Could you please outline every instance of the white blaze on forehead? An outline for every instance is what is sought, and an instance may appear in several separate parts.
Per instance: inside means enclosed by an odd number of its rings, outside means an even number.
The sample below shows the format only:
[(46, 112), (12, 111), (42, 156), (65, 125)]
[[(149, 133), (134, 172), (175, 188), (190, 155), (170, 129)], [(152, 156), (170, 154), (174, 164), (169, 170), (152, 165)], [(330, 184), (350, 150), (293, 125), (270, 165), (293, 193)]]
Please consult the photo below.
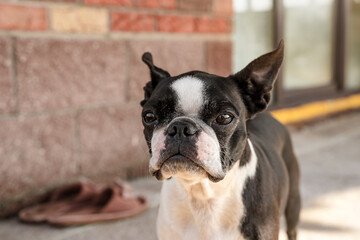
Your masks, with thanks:
[(183, 112), (187, 115), (197, 115), (200, 111), (203, 105), (205, 99), (203, 94), (204, 88), (204, 83), (199, 79), (195, 77), (190, 76), (186, 76), (175, 81), (171, 86), (177, 95), (178, 99), (178, 105)]

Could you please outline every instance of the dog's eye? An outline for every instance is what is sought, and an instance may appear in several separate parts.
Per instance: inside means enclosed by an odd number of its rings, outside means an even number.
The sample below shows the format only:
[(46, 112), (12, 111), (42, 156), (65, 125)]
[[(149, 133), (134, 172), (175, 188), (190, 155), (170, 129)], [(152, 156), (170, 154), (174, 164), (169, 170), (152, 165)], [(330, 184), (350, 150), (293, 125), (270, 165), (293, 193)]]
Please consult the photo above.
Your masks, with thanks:
[(233, 118), (233, 116), (229, 114), (223, 114), (219, 115), (216, 119), (216, 123), (220, 124), (221, 125), (226, 125), (232, 122)]
[(143, 117), (144, 122), (148, 124), (154, 122), (156, 119), (155, 115), (151, 112), (147, 112)]

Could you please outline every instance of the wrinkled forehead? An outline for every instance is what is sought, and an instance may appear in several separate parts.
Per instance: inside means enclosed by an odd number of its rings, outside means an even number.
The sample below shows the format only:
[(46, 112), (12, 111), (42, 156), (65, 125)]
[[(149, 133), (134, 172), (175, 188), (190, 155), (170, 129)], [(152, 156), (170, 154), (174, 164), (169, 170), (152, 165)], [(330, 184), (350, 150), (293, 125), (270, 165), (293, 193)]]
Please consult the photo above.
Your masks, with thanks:
[(185, 114), (183, 115), (196, 117), (199, 114), (203, 107), (205, 102), (207, 101), (207, 97), (205, 93), (205, 82), (198, 78), (191, 76), (185, 76), (178, 79), (171, 83), (170, 88), (173, 90), (177, 100), (176, 110)]

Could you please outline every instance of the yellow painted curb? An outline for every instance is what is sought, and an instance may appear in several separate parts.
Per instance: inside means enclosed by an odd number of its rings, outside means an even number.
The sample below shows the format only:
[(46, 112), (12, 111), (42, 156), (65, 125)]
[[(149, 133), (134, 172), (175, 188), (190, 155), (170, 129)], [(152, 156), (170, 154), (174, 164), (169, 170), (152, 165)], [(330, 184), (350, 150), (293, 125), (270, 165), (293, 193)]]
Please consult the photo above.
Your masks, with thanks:
[(300, 122), (327, 115), (337, 113), (344, 111), (349, 110), (360, 108), (360, 94), (356, 94), (348, 97), (317, 102), (302, 105), (297, 107), (277, 110), (272, 111), (271, 114), (282, 123), (287, 124), (293, 123)]

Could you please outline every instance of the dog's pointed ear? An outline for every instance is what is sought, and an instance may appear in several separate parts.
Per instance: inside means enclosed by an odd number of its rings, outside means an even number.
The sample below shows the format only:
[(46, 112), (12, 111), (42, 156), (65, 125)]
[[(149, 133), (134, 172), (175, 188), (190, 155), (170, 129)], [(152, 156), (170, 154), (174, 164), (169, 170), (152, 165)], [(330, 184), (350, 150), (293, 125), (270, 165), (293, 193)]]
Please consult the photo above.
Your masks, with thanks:
[(283, 60), (284, 54), (284, 43), (282, 39), (279, 44), (278, 48), (271, 52), (261, 56), (254, 60), (243, 69), (239, 72), (234, 75), (231, 75), (230, 78), (233, 78), (239, 86), (240, 92), (248, 112), (247, 117), (249, 119), (253, 117), (258, 113), (265, 110), (270, 100), (270, 91), (272, 90)]
[(160, 68), (159, 68), (153, 64), (153, 59), (151, 53), (147, 52), (145, 52), (142, 57), (142, 60), (149, 68), (151, 76), (151, 81), (146, 84), (144, 88), (144, 100), (140, 103), (142, 107), (150, 97), (153, 91), (159, 82), (164, 79), (170, 77), (170, 74), (166, 71)]

